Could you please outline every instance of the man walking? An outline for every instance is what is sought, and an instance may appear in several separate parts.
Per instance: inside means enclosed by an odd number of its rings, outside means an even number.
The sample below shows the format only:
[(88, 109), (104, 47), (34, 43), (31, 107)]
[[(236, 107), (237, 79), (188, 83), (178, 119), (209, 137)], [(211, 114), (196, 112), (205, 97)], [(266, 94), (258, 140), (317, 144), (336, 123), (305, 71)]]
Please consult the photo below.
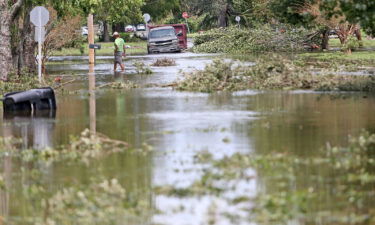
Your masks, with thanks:
[(121, 68), (122, 71), (126, 70), (122, 61), (122, 57), (125, 56), (126, 56), (125, 42), (120, 36), (118, 32), (114, 32), (113, 35), (114, 39), (115, 37), (114, 48), (115, 46), (114, 55), (115, 58), (114, 63), (114, 70), (115, 72), (117, 68), (117, 64), (119, 64)]

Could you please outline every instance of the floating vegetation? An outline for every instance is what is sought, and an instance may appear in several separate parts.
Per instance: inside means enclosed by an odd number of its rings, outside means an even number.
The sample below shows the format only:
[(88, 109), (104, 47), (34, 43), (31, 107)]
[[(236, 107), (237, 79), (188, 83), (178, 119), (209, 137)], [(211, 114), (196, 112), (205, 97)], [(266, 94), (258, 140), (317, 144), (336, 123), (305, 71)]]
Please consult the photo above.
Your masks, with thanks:
[[(243, 154), (239, 153), (216, 160), (209, 152), (205, 151), (195, 156), (196, 162), (205, 165), (201, 178), (191, 185), (185, 188), (176, 188), (172, 186), (158, 187), (154, 190), (161, 195), (174, 196), (181, 198), (196, 196), (212, 196), (226, 202), (231, 207), (238, 207), (236, 213), (246, 216), (239, 217), (235, 212), (227, 212), (226, 218), (236, 218), (238, 224), (247, 221), (257, 222), (257, 224), (288, 224), (292, 221), (303, 221), (307, 224), (371, 224), (375, 222), (374, 198), (375, 174), (375, 135), (364, 131), (359, 137), (351, 137), (347, 147), (333, 147), (329, 146), (316, 152), (315, 156), (308, 158), (282, 153), (273, 153), (265, 155)], [(252, 192), (244, 191), (244, 187), (254, 180), (261, 188)]]
[(130, 89), (139, 88), (139, 86), (135, 83), (131, 81), (126, 81), (122, 82), (113, 82), (102, 85), (97, 88), (102, 88), (106, 87), (104, 88), (117, 89)]
[(163, 59), (158, 59), (152, 64), (151, 65), (151, 66), (162, 67), (171, 66), (175, 66), (176, 64), (175, 60), (170, 58), (161, 58)]
[(49, 148), (41, 150), (32, 149), (20, 150), (16, 147), (17, 141), (10, 139), (0, 139), (0, 149), (2, 154), (9, 155), (16, 157), (20, 157), (24, 161), (43, 161), (48, 163), (65, 160), (76, 161), (87, 163), (92, 159), (97, 159), (104, 156), (119, 152), (123, 152), (128, 148), (128, 144), (122, 141), (111, 139), (104, 135), (99, 133), (93, 133), (86, 129), (81, 134), (79, 137), (72, 137), (68, 145), (60, 147), (56, 149)]
[(74, 187), (64, 189), (58, 192), (50, 198), (43, 201), (43, 205), (46, 219), (46, 224), (107, 224), (121, 224), (130, 214), (124, 206), (126, 199), (125, 189), (120, 185), (116, 179), (111, 180), (106, 180), (100, 183), (94, 183), (83, 189), (74, 188)]
[(247, 89), (279, 89), (283, 90), (302, 89), (309, 89), (321, 91), (364, 91), (368, 92), (375, 91), (375, 76), (352, 76), (334, 75), (331, 71), (321, 70), (319, 74), (315, 74), (309, 71), (313, 68), (307, 68), (299, 65), (299, 61), (295, 62), (274, 54), (266, 59), (262, 58), (257, 61), (255, 66), (235, 65), (231, 62), (226, 62), (222, 60), (216, 60), (211, 64), (207, 65), (204, 70), (197, 70), (191, 73), (184, 73), (185, 79), (179, 82), (176, 89), (184, 91), (210, 92), (221, 91), (235, 91)]
[(153, 72), (150, 67), (145, 64), (146, 63), (140, 62), (135, 62), (133, 65), (135, 68), (137, 74), (144, 74), (148, 75), (153, 73)]

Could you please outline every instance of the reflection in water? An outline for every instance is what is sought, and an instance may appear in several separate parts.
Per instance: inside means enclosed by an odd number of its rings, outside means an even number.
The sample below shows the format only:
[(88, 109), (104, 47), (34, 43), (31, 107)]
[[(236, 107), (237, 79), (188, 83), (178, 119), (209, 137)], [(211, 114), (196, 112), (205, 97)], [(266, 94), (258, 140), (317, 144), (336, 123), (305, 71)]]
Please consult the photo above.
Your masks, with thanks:
[(90, 130), (94, 135), (96, 132), (96, 98), (95, 91), (96, 81), (95, 77), (94, 64), (90, 64), (89, 69), (88, 77), (89, 83), (89, 110), (90, 126)]
[[(36, 111), (31, 114), (22, 112), (8, 112), (4, 113), (4, 123), (7, 124), (3, 126), (2, 133), (5, 138), (17, 138), (21, 140), (23, 149), (33, 148), (31, 149), (42, 150), (53, 147), (53, 135), (55, 124), (56, 110), (44, 110), (42, 111)], [(17, 183), (14, 179), (15, 173), (17, 170), (13, 171), (13, 167), (16, 166), (19, 170), (19, 164), (13, 165), (12, 156), (3, 156), (1, 163), (2, 167), (2, 174), (5, 188), (0, 190), (0, 224), (2, 224), (2, 220), (6, 221), (11, 210), (10, 207), (10, 199), (14, 199), (13, 202), (16, 200), (17, 196), (11, 196), (11, 193), (14, 188), (15, 183)], [(6, 142), (6, 146), (3, 146), (8, 150), (12, 148), (11, 143)], [(51, 168), (43, 167), (45, 172), (47, 173), (51, 172)]]
[(4, 121), (7, 125), (3, 126), (4, 137), (11, 137), (20, 138), (22, 141), (22, 146), (24, 149), (31, 148), (39, 150), (42, 150), (53, 146), (53, 132), (55, 127), (55, 123), (56, 111), (52, 110), (45, 110), (41, 111), (36, 111), (31, 117), (29, 114), (25, 114), (16, 112), (14, 113), (9, 112), (4, 114)]

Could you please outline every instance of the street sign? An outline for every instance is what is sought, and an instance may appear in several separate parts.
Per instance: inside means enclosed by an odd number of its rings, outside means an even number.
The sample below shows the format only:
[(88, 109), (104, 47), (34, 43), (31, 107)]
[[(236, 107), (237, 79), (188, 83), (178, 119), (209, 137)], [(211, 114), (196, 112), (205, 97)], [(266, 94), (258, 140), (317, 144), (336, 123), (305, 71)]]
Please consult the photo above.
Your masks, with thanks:
[(30, 19), (32, 23), (36, 26), (44, 26), (48, 23), (49, 19), (49, 12), (45, 7), (41, 6), (37, 6), (31, 11), (30, 15)]
[(146, 24), (151, 20), (151, 16), (147, 13), (143, 15), (144, 20)]
[(41, 27), (36, 27), (35, 32), (35, 41), (39, 43), (43, 43), (45, 40), (45, 33), (46, 35), (45, 27), (39, 26)]
[(44, 26), (48, 23), (49, 19), (49, 12), (45, 7), (41, 6), (36, 6), (30, 13), (30, 20), (35, 26), (35, 39), (38, 43), (38, 58), (37, 56), (38, 62), (38, 72), (39, 82), (43, 81), (42, 80), (42, 43), (44, 42), (45, 38), (45, 34), (46, 34)]
[(240, 22), (241, 18), (240, 16), (236, 16), (235, 19), (237, 22)]
[(182, 17), (186, 19), (190, 17), (189, 16), (187, 12), (183, 12)]

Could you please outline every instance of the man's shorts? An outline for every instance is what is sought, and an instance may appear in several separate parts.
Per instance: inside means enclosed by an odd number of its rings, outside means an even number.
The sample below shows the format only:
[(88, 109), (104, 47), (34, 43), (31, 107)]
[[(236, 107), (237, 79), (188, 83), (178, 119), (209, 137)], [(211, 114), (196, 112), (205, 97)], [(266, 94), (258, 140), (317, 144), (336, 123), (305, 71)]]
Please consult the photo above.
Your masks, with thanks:
[(122, 58), (123, 52), (116, 52), (115, 55), (115, 63), (123, 64), (122, 63)]

